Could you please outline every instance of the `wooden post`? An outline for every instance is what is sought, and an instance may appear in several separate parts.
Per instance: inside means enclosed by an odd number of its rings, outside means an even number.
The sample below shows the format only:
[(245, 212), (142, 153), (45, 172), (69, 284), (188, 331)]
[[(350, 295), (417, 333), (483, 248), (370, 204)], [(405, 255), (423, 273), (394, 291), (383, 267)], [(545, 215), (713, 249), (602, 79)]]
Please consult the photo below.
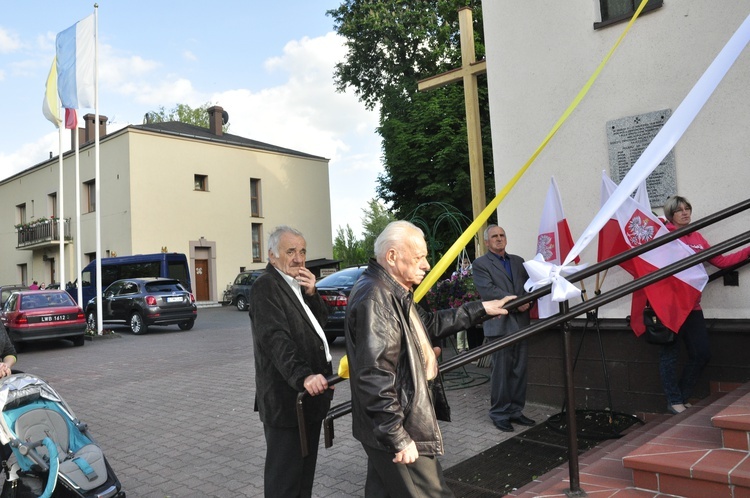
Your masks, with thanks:
[[(472, 200), (473, 219), (476, 219), (486, 206), (486, 201), (479, 106), (477, 76), (486, 73), (486, 60), (476, 61), (473, 30), (472, 12), (470, 7), (464, 7), (459, 10), (459, 24), (462, 67), (422, 80), (418, 82), (418, 90), (423, 91), (434, 89), (463, 80), (465, 101)], [(475, 258), (486, 252), (483, 234), (484, 224), (478, 235)]]

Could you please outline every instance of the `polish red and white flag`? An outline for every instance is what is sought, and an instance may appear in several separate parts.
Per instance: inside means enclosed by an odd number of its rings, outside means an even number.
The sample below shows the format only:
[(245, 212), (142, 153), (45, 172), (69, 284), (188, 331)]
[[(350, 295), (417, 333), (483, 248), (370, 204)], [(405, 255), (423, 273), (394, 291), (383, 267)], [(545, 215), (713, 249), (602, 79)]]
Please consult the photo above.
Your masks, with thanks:
[[(695, 306), (708, 279), (703, 265), (696, 265), (651, 285), (634, 294), (631, 306), (631, 327), (639, 337), (646, 330), (643, 321), (643, 309), (647, 300), (658, 317), (667, 328), (677, 332)], [(645, 205), (640, 203), (648, 200), (645, 183), (638, 188), (644, 190), (635, 194), (640, 202), (628, 196), (599, 234), (599, 244), (598, 259), (602, 261), (631, 248), (641, 245), (669, 232), (658, 217), (651, 212), (650, 203)], [(643, 276), (695, 254), (691, 248), (679, 240), (674, 240), (619, 265), (635, 278)], [(602, 179), (602, 206), (618, 186), (603, 172)]]
[[(546, 197), (538, 234), (536, 254), (542, 254), (544, 261), (559, 265), (566, 258), (574, 243), (563, 209), (561, 197), (555, 180), (553, 176)], [(545, 295), (537, 301), (536, 315), (540, 318), (546, 318), (559, 312), (559, 303), (553, 302), (550, 295)], [(578, 263), (580, 258), (576, 258), (574, 263)], [(531, 316), (534, 317), (534, 309)]]

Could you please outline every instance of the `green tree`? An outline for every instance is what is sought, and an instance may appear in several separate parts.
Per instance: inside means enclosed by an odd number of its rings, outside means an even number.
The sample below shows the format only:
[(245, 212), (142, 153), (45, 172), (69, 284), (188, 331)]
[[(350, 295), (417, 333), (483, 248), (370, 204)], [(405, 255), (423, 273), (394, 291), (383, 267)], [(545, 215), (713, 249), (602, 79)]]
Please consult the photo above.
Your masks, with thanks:
[(340, 227), (337, 230), (336, 236), (334, 240), (333, 251), (333, 255), (334, 259), (341, 260), (343, 267), (353, 266), (366, 263), (367, 259), (362, 246), (362, 241), (356, 239), (352, 228), (347, 224), (345, 229)]
[(396, 219), (394, 215), (381, 203), (375, 199), (371, 199), (368, 203), (368, 207), (363, 209), (364, 217), (362, 217), (364, 233), (364, 239), (362, 243), (363, 252), (366, 258), (374, 257), (374, 244), (376, 239), (388, 224)]
[[(190, 124), (204, 128), (210, 128), (209, 121), (208, 109), (216, 104), (208, 102), (198, 107), (193, 108), (186, 104), (177, 104), (174, 108), (167, 110), (161, 105), (157, 111), (150, 111), (146, 113), (145, 120), (148, 122), (157, 123), (175, 121)], [(225, 133), (229, 128), (229, 124), (224, 124), (222, 128)]]
[[(461, 65), (458, 22), (458, 8), (468, 5), (473, 8), (475, 48), (478, 59), (484, 56), (481, 4), (479, 0), (345, 0), (339, 8), (328, 12), (338, 33), (346, 38), (347, 54), (345, 60), (337, 65), (334, 76), (339, 91), (351, 87), (368, 108), (379, 108), (380, 124), (377, 130), (383, 140), (384, 172), (378, 177), (377, 196), (390, 205), (395, 216), (402, 219), (425, 202), (442, 202), (455, 206), (463, 214), (473, 220), (463, 88), (461, 84), (454, 84), (428, 92), (418, 92), (417, 85), (419, 80), (453, 69)], [(486, 78), (480, 78), (480, 105), (486, 192), (488, 199), (494, 195), (494, 187)], [(436, 235), (445, 246), (450, 246), (456, 238), (445, 230)], [(423, 216), (428, 224), (433, 225), (438, 214)]]

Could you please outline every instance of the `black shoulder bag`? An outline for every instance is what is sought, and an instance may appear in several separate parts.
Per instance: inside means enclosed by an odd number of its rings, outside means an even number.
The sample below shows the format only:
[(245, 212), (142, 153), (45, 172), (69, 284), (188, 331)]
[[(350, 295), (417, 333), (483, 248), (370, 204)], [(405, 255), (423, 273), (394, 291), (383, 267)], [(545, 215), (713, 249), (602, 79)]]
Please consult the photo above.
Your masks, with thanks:
[(643, 312), (643, 318), (646, 329), (645, 335), (648, 343), (659, 345), (669, 344), (676, 341), (677, 334), (669, 329), (661, 322), (656, 314), (647, 302)]

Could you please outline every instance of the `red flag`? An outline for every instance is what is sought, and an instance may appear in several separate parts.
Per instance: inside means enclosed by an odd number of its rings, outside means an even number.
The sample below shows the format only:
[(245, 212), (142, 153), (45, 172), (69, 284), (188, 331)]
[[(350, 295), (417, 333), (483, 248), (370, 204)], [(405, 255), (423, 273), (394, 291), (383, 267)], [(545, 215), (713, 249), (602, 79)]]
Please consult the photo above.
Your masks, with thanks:
[[(708, 278), (703, 265), (697, 265), (646, 287), (643, 291), (634, 293), (631, 305), (631, 327), (638, 337), (646, 330), (641, 317), (646, 298), (666, 328), (677, 332), (698, 301)], [(650, 210), (650, 206), (645, 206), (628, 197), (615, 214), (615, 218), (609, 221), (599, 233), (599, 261), (605, 259), (633, 247), (641, 245), (655, 238), (667, 234), (668, 230)], [(636, 278), (643, 276), (694, 254), (693, 250), (678, 239), (652, 250), (621, 265), (627, 271)], [(602, 204), (606, 201), (617, 186), (603, 173), (602, 184)]]
[[(553, 176), (546, 197), (538, 234), (537, 247), (537, 253), (542, 255), (545, 261), (559, 265), (567, 256), (574, 243), (563, 209), (560, 194)], [(551, 296), (547, 295), (539, 299), (537, 305), (532, 311), (532, 318), (546, 318), (559, 312), (559, 303), (551, 302)], [(580, 258), (573, 260), (578, 263)]]
[(77, 128), (77, 117), (76, 110), (74, 109), (65, 108), (65, 129), (73, 129)]

